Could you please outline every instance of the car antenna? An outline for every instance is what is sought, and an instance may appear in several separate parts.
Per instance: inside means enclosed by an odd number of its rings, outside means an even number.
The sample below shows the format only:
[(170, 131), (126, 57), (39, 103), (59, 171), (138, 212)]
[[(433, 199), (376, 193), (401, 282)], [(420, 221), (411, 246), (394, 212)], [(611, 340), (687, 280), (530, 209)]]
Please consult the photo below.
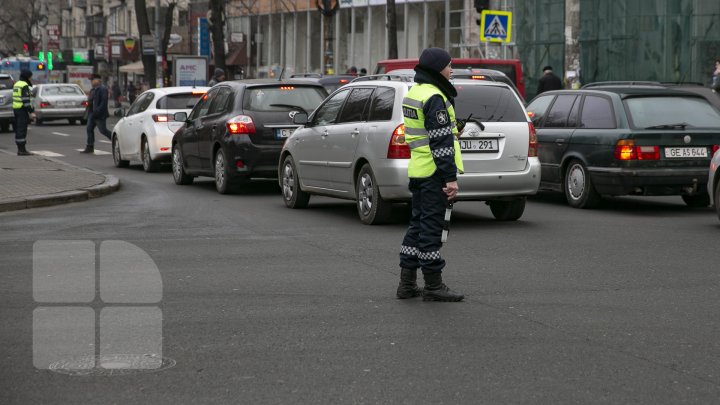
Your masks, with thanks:
[(278, 78), (278, 81), (281, 81), (285, 71), (285, 67), (283, 67), (280, 74)]

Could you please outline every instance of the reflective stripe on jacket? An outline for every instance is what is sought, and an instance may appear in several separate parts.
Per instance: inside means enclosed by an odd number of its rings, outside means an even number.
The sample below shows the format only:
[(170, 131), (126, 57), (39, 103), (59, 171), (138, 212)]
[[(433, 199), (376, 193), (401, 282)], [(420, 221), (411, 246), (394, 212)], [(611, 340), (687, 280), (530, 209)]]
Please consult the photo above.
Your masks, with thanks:
[[(463, 173), (463, 165), (459, 143), (456, 138), (458, 133), (454, 108), (447, 98), (436, 86), (426, 83), (413, 85), (403, 100), (403, 110), (405, 129), (405, 138), (411, 150), (411, 157), (408, 167), (408, 177), (413, 178), (425, 178), (433, 175), (438, 168), (434, 159), (453, 159), (457, 172)], [(448, 116), (448, 121), (446, 125), (441, 122), (442, 126), (428, 128), (425, 113), (426, 104), (430, 98), (437, 95), (441, 96)], [(432, 150), (430, 138), (438, 138), (451, 135), (453, 147), (443, 148)]]
[(19, 109), (24, 108), (32, 112), (31, 98), (28, 83), (22, 80), (18, 80), (13, 87), (13, 101), (12, 105), (13, 109)]

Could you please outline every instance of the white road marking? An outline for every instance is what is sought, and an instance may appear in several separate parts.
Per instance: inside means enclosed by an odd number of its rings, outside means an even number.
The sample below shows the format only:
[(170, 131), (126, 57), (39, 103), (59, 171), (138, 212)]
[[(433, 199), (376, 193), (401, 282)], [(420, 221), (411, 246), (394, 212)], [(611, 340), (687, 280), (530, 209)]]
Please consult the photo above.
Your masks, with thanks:
[[(113, 153), (104, 151), (96, 149), (95, 149), (94, 152), (95, 155), (110, 155)], [(78, 151), (82, 151), (85, 149), (75, 149)]]
[(33, 154), (48, 157), (63, 157), (64, 155), (50, 151), (36, 151), (35, 150), (31, 151)]
[(63, 133), (59, 132), (52, 132), (52, 134), (65, 137), (69, 137), (71, 135)]

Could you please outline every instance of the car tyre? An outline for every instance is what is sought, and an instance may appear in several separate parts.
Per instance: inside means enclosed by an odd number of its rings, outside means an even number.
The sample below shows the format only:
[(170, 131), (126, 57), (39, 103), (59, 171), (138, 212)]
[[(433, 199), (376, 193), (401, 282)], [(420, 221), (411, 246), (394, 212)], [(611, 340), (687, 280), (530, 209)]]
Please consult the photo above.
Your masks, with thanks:
[(189, 185), (193, 183), (194, 177), (186, 173), (184, 169), (184, 164), (182, 154), (177, 144), (174, 144), (172, 150), (172, 167), (173, 177), (175, 184), (180, 185)]
[(76, 123), (76, 119), (68, 119), (70, 125), (75, 125)]
[(589, 176), (586, 166), (580, 160), (572, 160), (569, 164), (565, 173), (564, 180), (564, 192), (568, 203), (571, 207), (585, 209), (594, 208), (599, 204), (601, 197), (595, 189)]
[(710, 198), (708, 193), (698, 193), (700, 194), (688, 195), (683, 195), (681, 196), (686, 205), (690, 207), (698, 208), (707, 207), (710, 203)]
[(129, 166), (129, 160), (123, 160), (122, 157), (119, 145), (119, 142), (117, 138), (117, 135), (113, 134), (112, 141), (112, 151), (113, 159), (115, 167), (120, 168), (124, 168)]
[(155, 172), (159, 169), (159, 162), (153, 160), (149, 150), (149, 144), (146, 137), (142, 137), (142, 144), (141, 155), (143, 167), (144, 171), (148, 173)]
[(503, 200), (489, 201), (488, 204), (494, 217), (500, 221), (515, 221), (523, 215), (526, 204), (526, 198), (522, 197), (514, 200)]
[(392, 204), (382, 199), (376, 179), (369, 164), (364, 164), (358, 174), (356, 185), (356, 194), (357, 210), (362, 222), (369, 225), (374, 225), (384, 223), (390, 219), (392, 208)]
[(233, 180), (230, 176), (223, 150), (219, 148), (215, 155), (214, 164), (214, 172), (215, 184), (217, 192), (221, 194), (231, 194), (234, 190)]
[(302, 190), (300, 184), (300, 178), (292, 157), (289, 154), (283, 161), (281, 177), (281, 186), (283, 199), (287, 207), (294, 209), (305, 208), (309, 205), (310, 194)]

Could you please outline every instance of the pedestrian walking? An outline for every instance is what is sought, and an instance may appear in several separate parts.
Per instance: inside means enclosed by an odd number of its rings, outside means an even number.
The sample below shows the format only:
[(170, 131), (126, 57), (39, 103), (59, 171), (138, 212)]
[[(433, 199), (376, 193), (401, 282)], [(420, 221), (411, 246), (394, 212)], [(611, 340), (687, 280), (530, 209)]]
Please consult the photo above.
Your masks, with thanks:
[(720, 59), (715, 61), (715, 68), (712, 74), (711, 81), (711, 88), (714, 92), (719, 93), (720, 93)]
[(537, 96), (543, 92), (553, 90), (559, 90), (563, 88), (562, 81), (558, 76), (554, 74), (551, 66), (545, 66), (543, 69), (543, 76), (539, 79), (538, 83), (537, 92)]
[(81, 153), (94, 153), (94, 145), (95, 137), (94, 132), (96, 126), (101, 134), (105, 135), (108, 139), (111, 139), (111, 133), (106, 127), (106, 120), (108, 116), (108, 88), (101, 83), (101, 76), (94, 73), (91, 77), (93, 87), (91, 91), (89, 106), (88, 118), (86, 132), (87, 132), (86, 147)]
[(210, 87), (214, 86), (214, 85), (223, 81), (225, 81), (225, 73), (223, 69), (217, 68), (214, 71), (213, 78), (209, 81), (207, 85)]
[[(406, 140), (411, 150), (411, 157), (408, 165), (409, 187), (412, 194), (412, 208), (410, 222), (400, 250), (400, 281), (396, 295), (400, 299), (410, 298), (422, 295), (425, 301), (461, 301), (465, 296), (450, 289), (443, 283), (442, 272), (446, 264), (440, 254), (441, 242), (446, 207), (458, 194), (457, 173), (463, 171), (463, 167), (459, 145), (456, 138), (463, 128), (457, 126), (453, 102), (458, 93), (449, 80), (452, 74), (451, 58), (448, 52), (439, 48), (428, 48), (423, 51), (415, 68), (415, 85), (411, 87), (403, 100), (403, 110)], [(425, 284), (421, 291), (416, 282), (418, 267), (422, 270)]]
[(130, 103), (130, 104), (134, 103), (136, 96), (136, 87), (133, 82), (129, 82), (127, 85), (127, 92), (128, 96), (127, 96)]
[(32, 84), (31, 82), (32, 72), (28, 70), (23, 69), (20, 74), (19, 80), (13, 85), (13, 91), (12, 104), (14, 116), (15, 144), (16, 143), (18, 156), (24, 156), (33, 155), (26, 149), (27, 139), (27, 131), (30, 120), (34, 118), (34, 110), (31, 101), (31, 90)]
[(117, 108), (121, 106), (122, 93), (121, 90), (118, 80), (115, 80), (112, 85), (111, 89), (113, 98), (115, 103), (115, 107)]

